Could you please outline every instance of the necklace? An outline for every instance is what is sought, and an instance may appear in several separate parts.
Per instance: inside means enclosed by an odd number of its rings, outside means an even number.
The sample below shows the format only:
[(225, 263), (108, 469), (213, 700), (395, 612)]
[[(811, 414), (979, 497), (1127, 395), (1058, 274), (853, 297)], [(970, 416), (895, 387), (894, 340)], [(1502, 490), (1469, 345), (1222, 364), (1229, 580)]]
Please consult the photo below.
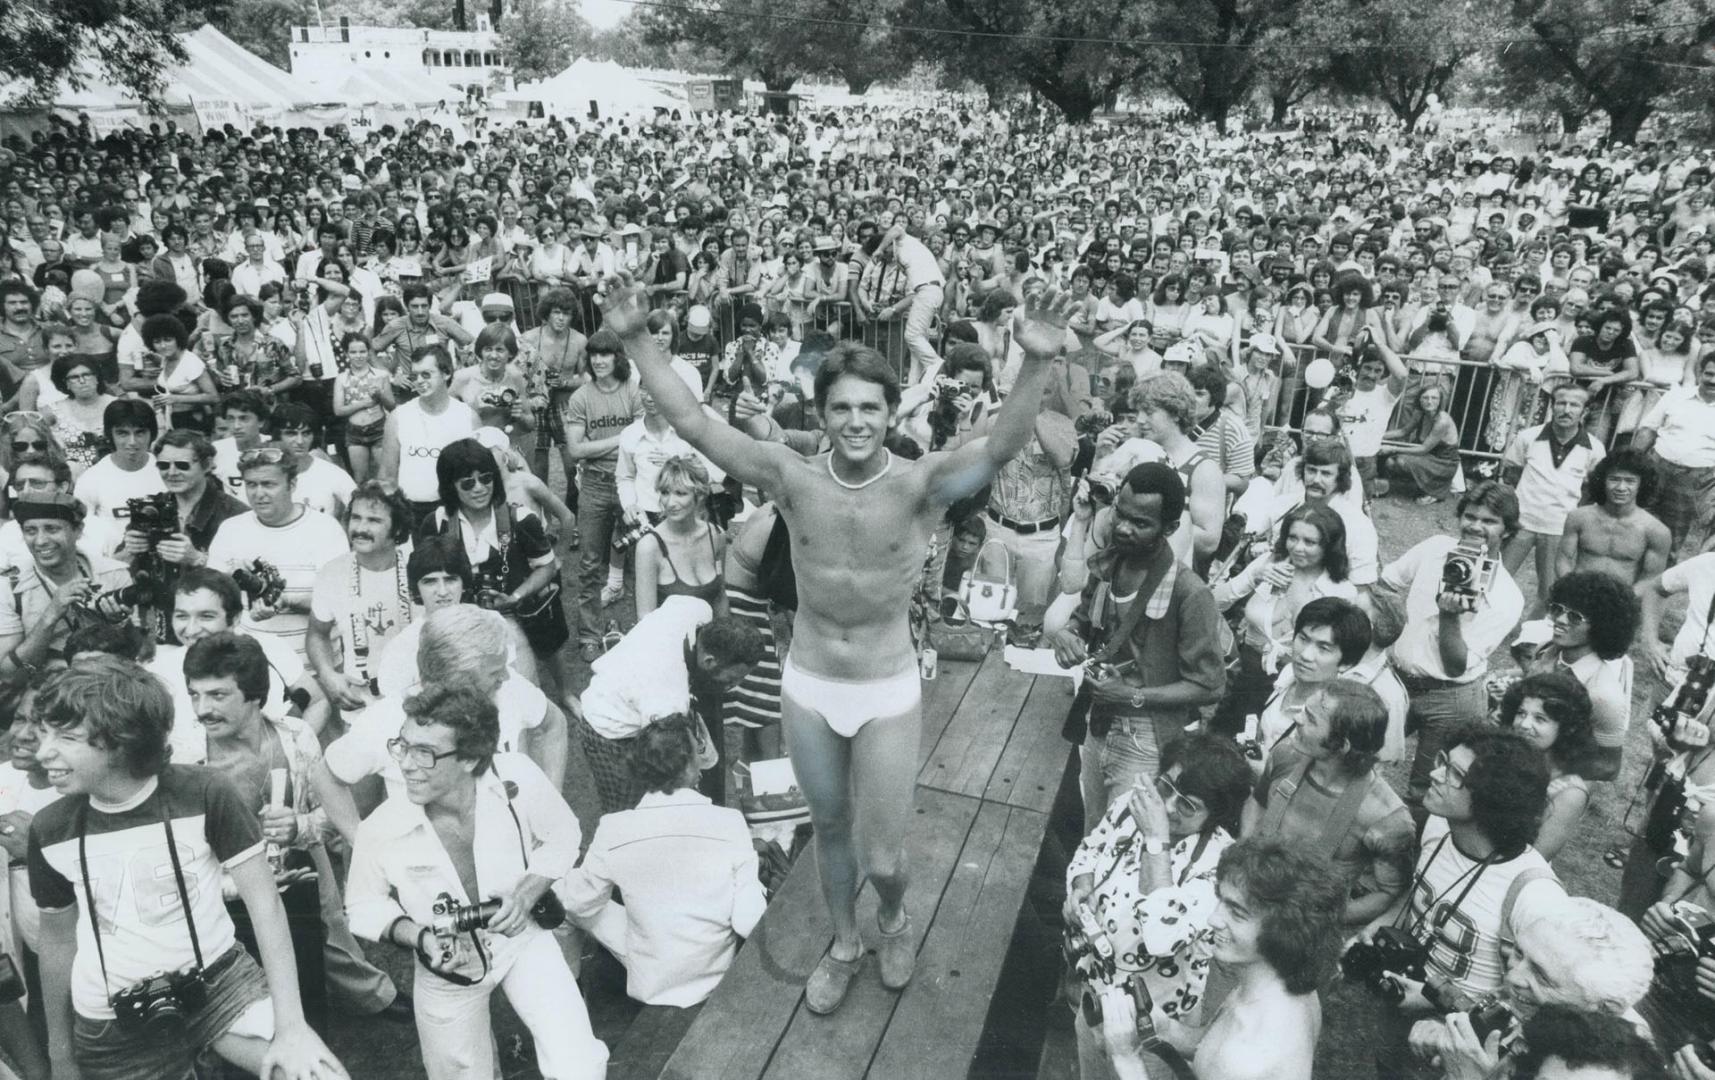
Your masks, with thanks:
[(884, 447), (883, 452), (886, 458), (886, 462), (881, 470), (867, 479), (857, 483), (852, 483), (845, 481), (838, 476), (833, 467), (833, 456), (831, 452), (827, 459), (827, 470), (831, 478), (842, 487), (848, 490), (860, 490), (869, 486), (879, 480), (888, 473), (893, 462), (891, 452)]

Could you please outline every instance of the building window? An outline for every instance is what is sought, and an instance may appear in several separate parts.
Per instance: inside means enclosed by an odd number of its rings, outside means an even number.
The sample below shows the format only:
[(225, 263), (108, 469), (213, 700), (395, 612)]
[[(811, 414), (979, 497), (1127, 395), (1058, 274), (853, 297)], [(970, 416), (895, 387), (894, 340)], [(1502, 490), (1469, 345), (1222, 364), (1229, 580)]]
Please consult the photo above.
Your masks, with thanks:
[(434, 50), (425, 50), (423, 57), (423, 61), (424, 65), (429, 67), (440, 66), (440, 56), (438, 52)]
[(471, 49), (464, 54), (464, 63), (466, 67), (477, 67), (481, 65), (481, 54)]
[(459, 55), (456, 51), (448, 50), (444, 53), (443, 62), (445, 66), (459, 66)]

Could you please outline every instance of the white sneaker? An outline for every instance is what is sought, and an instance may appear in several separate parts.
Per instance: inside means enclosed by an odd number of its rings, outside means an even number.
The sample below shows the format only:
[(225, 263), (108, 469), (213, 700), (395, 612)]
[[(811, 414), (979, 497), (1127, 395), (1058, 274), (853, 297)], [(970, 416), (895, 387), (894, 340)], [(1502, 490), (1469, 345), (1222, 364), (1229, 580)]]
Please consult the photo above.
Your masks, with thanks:
[(600, 602), (603, 607), (610, 606), (622, 598), (624, 593), (623, 584), (610, 584), (603, 586), (600, 595)]

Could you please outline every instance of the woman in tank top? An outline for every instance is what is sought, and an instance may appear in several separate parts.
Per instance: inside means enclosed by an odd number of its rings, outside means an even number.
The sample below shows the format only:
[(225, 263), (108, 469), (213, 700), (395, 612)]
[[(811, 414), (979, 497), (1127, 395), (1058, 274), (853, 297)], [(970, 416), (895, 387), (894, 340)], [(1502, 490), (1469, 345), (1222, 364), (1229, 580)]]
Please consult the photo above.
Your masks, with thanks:
[(662, 466), (656, 482), (664, 517), (637, 545), (636, 557), (636, 606), (639, 620), (653, 610), (668, 596), (692, 596), (706, 601), (717, 615), (725, 613), (726, 603), (722, 570), (726, 539), (706, 518), (706, 503), (712, 486), (705, 468), (693, 455), (670, 457)]

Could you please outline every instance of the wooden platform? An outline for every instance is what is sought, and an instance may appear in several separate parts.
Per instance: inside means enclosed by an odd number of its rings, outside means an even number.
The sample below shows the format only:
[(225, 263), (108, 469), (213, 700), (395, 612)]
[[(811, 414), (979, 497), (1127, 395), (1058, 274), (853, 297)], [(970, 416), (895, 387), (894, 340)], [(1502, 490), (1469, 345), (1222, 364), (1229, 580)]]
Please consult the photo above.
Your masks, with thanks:
[[(1072, 693), (1069, 679), (1025, 676), (1007, 668), (997, 647), (981, 664), (943, 662), (938, 678), (924, 687), (924, 723), (914, 822), (907, 839), (912, 883), (907, 903), (920, 944), (915, 979), (901, 994), (884, 990), (870, 958), (838, 1013), (829, 1018), (812, 1015), (803, 1005), (803, 985), (833, 937), (818, 883), (813, 851), (804, 853), (720, 986), (696, 1015), (650, 1019), (650, 1054), (632, 1046), (609, 1078), (664, 1077), (673, 1080), (838, 1080), (865, 1077), (946, 1080), (966, 1076), (980, 1042), (1071, 751), (1058, 732)], [(866, 889), (858, 910), (867, 940), (874, 936), (876, 900)], [(657, 1072), (665, 1041), (684, 1034)], [(1035, 1055), (1021, 1066), (1021, 1074), (1035, 1075)]]

